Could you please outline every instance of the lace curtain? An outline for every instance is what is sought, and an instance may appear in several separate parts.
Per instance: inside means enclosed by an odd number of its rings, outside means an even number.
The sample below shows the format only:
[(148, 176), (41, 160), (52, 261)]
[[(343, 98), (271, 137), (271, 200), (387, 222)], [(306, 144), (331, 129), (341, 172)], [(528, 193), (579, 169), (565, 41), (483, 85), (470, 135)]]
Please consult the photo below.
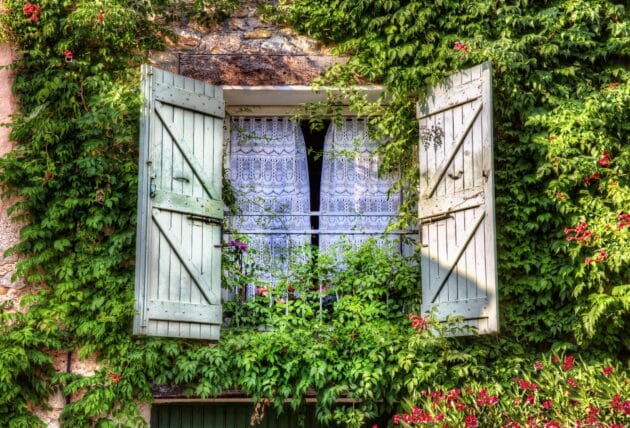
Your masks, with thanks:
[[(234, 191), (239, 212), (227, 217), (228, 225), (232, 230), (248, 235), (251, 249), (245, 256), (259, 267), (260, 279), (274, 284), (279, 280), (272, 272), (287, 272), (294, 248), (310, 243), (310, 235), (303, 232), (310, 230), (310, 190), (307, 157), (304, 139), (299, 125), (284, 117), (266, 117), (262, 118), (240, 117), (233, 120), (228, 152), (229, 178)], [(388, 192), (396, 177), (378, 177), (379, 160), (375, 152), (379, 144), (367, 136), (365, 119), (347, 118), (339, 125), (331, 123), (325, 139), (320, 192), (319, 249), (324, 251), (343, 238), (358, 246), (372, 236), (378, 237), (381, 243), (394, 241), (398, 237), (382, 238), (381, 235), (397, 212), (400, 195), (388, 196)], [(251, 286), (246, 294), (251, 295), (255, 292)]]
[[(320, 209), (321, 213), (319, 247), (320, 251), (325, 251), (342, 238), (357, 246), (374, 236), (379, 237), (397, 214), (400, 196), (396, 194), (388, 197), (388, 192), (395, 180), (396, 176), (378, 177), (379, 161), (376, 151), (379, 143), (369, 138), (367, 131), (367, 124), (365, 120), (356, 118), (347, 118), (340, 124), (331, 123), (325, 141), (321, 184)], [(392, 236), (386, 240), (379, 238), (381, 244), (393, 241), (398, 237)]]
[[(300, 127), (288, 118), (278, 117), (250, 118), (241, 117), (233, 120), (229, 148), (228, 162), (229, 176), (236, 198), (236, 204), (240, 212), (228, 217), (229, 226), (240, 233), (249, 234), (250, 249), (246, 254), (259, 268), (262, 280), (275, 284), (278, 279), (272, 272), (286, 272), (291, 255), (290, 249), (310, 243), (310, 235), (302, 233), (310, 229), (310, 194), (307, 161), (304, 139)], [(251, 286), (247, 295), (251, 295), (255, 292)]]

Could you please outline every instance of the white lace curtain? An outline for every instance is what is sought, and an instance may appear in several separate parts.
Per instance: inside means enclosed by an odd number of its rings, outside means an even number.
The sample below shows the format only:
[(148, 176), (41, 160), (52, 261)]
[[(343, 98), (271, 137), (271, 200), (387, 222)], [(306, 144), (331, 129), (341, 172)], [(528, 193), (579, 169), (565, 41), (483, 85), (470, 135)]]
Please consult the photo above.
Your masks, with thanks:
[[(396, 178), (394, 175), (378, 177), (380, 163), (376, 151), (379, 143), (368, 137), (366, 120), (357, 118), (346, 118), (340, 124), (332, 123), (329, 128), (325, 139), (320, 198), (320, 227), (319, 250), (325, 251), (342, 238), (356, 247), (371, 237), (380, 237), (378, 242), (385, 243), (381, 236), (392, 219), (396, 216), (400, 198), (398, 194), (389, 196), (388, 193)], [(387, 241), (397, 238), (393, 237)]]
[[(261, 269), (261, 279), (274, 283), (278, 280), (270, 272), (287, 272), (291, 249), (310, 243), (310, 234), (305, 232), (311, 229), (310, 218), (310, 191), (306, 148), (300, 126), (284, 117), (239, 117), (233, 120), (228, 153), (229, 178), (234, 191), (239, 212), (227, 218), (231, 229), (249, 236), (251, 247), (255, 254), (251, 256)], [(319, 248), (324, 251), (343, 237), (357, 246), (372, 236), (380, 236), (396, 214), (400, 199), (397, 195), (387, 196), (395, 177), (378, 177), (379, 161), (375, 153), (378, 143), (368, 138), (365, 119), (349, 118), (338, 124), (330, 124), (325, 140), (320, 192)]]
[[(232, 124), (228, 161), (229, 176), (236, 198), (236, 204), (240, 212), (228, 218), (230, 227), (240, 233), (248, 234), (252, 251), (248, 251), (246, 257), (251, 257), (260, 269), (261, 279), (274, 283), (278, 280), (270, 272), (283, 272), (287, 270), (291, 249), (310, 243), (310, 235), (303, 233), (310, 229), (310, 193), (306, 152), (303, 135), (298, 125), (287, 118), (277, 117), (249, 118), (241, 117), (235, 119)], [(248, 295), (254, 293), (250, 288)]]

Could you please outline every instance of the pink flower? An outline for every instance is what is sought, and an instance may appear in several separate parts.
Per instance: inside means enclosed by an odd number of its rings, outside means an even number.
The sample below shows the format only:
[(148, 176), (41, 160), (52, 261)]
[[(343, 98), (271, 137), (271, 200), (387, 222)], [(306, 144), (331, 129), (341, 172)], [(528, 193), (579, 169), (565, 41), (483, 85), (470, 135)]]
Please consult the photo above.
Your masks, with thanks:
[[(554, 363), (558, 363), (559, 361), (559, 357), (554, 355), (552, 358), (552, 362)], [(566, 231), (565, 233), (567, 233)]]
[(573, 378), (569, 378), (568, 377), (567, 382), (571, 387), (576, 388), (578, 387), (577, 383)]
[(529, 405), (532, 405), (534, 402), (534, 396), (532, 394), (528, 394), (526, 397), (525, 403)]
[(550, 409), (552, 406), (552, 402), (551, 400), (547, 400), (542, 403), (542, 407), (545, 409)]
[(66, 62), (72, 62), (73, 58), (73, 53), (68, 49), (66, 49), (64, 53), (65, 58)]
[(465, 422), (464, 420), (466, 428), (474, 428), (478, 427), (478, 422), (476, 417), (475, 414), (471, 414), (467, 416), (466, 415)]
[(621, 230), (625, 227), (626, 227), (630, 226), (630, 214), (628, 213), (621, 213), (616, 217), (619, 221), (617, 225), (617, 230)]
[(610, 366), (608, 367), (603, 368), (603, 374), (607, 376), (613, 373), (613, 367)]
[(469, 53), (468, 52), (468, 46), (465, 44), (458, 41), (459, 42), (455, 42), (454, 47), (454, 49), (465, 54)]
[(550, 421), (545, 424), (545, 428), (561, 428), (561, 426), (558, 422), (554, 421)]
[(542, 370), (544, 367), (543, 363), (539, 361), (536, 361), (533, 366), (534, 370)]

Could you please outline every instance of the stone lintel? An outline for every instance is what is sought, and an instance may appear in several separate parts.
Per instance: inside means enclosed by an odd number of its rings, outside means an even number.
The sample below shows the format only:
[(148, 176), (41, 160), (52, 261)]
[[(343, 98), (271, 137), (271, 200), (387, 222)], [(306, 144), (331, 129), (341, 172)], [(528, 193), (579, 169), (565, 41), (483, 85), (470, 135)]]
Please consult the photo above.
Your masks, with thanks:
[(272, 85), (276, 86), (287, 85), (310, 85), (314, 80), (335, 63), (345, 63), (347, 59), (333, 56), (287, 55), (274, 55), (262, 54), (258, 55), (228, 54), (182, 54), (180, 58), (180, 73), (185, 76), (201, 80), (218, 85)]

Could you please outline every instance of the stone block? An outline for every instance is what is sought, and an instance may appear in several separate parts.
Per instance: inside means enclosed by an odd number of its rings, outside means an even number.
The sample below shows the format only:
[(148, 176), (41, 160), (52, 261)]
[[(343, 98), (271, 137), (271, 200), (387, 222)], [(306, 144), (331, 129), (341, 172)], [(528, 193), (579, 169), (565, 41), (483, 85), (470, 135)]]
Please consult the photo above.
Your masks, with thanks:
[(266, 39), (272, 37), (273, 33), (271, 30), (267, 29), (263, 29), (259, 28), (261, 29), (256, 29), (248, 32), (243, 35), (243, 38), (248, 39)]

